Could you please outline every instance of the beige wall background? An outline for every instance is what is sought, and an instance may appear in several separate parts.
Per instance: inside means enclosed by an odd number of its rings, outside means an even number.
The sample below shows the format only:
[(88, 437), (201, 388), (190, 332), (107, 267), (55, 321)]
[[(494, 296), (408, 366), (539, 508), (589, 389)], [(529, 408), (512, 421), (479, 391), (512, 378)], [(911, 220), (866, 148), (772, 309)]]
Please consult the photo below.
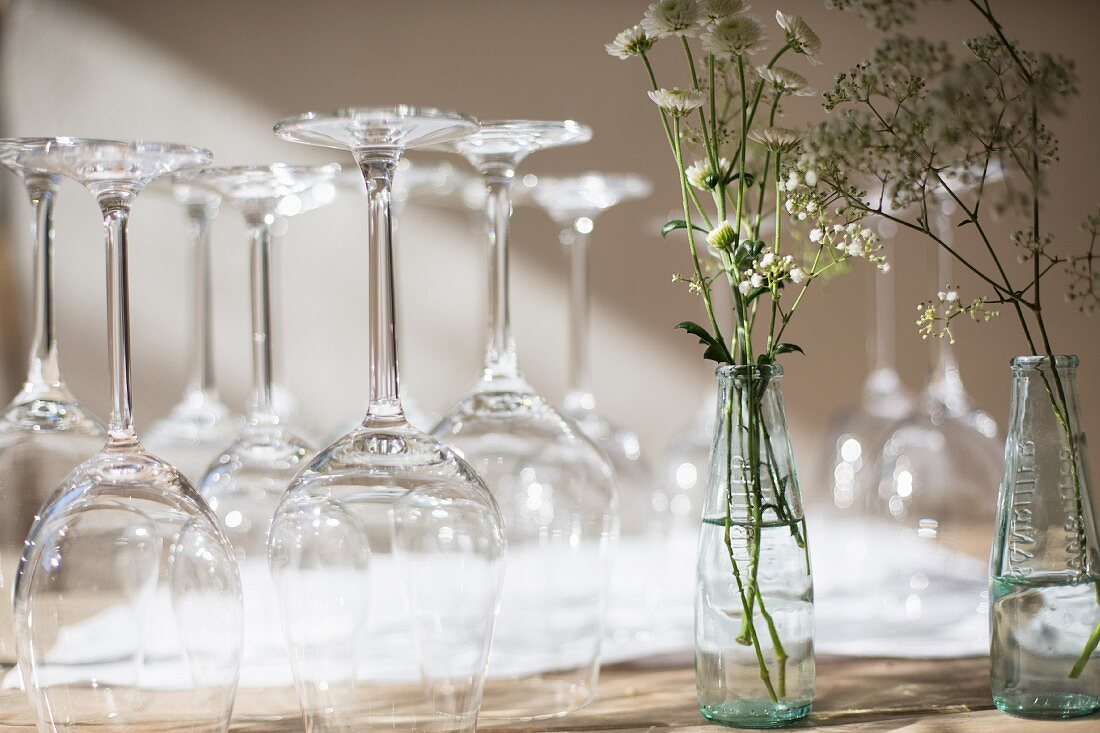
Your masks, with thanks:
[[(70, 135), (171, 140), (208, 146), (220, 163), (348, 161), (341, 156), (278, 141), (269, 130), (276, 119), (311, 109), (402, 103), (454, 108), (481, 117), (575, 118), (594, 126), (595, 138), (589, 145), (540, 153), (528, 159), (523, 172), (633, 171), (655, 179), (653, 198), (612, 209), (597, 222), (592, 254), (594, 383), (601, 406), (616, 421), (636, 428), (653, 459), (695, 413), (712, 379), (692, 339), (671, 329), (679, 320), (697, 318), (702, 306), (669, 276), (688, 267), (683, 248), (660, 240), (657, 229), (678, 200), (670, 159), (645, 88), (643, 67), (606, 56), (602, 45), (642, 16), (645, 0), (316, 0), (188, 0), (14, 0), (4, 4), (0, 75), (4, 135)], [(344, 193), (336, 204), (293, 220), (281, 245), (286, 316), (279, 332), (286, 358), (285, 378), (317, 423), (333, 429), (356, 416), (366, 397), (366, 291), (365, 212), (360, 197)], [(412, 203), (405, 212), (399, 243), (403, 370), (407, 386), (421, 403), (441, 408), (462, 394), (477, 374), (484, 340), (485, 263), (483, 241), (464, 213)], [(149, 192), (138, 203), (132, 221), (132, 289), (135, 399), (139, 428), (164, 413), (177, 398), (185, 380), (185, 251), (182, 214), (168, 198)], [(837, 409), (855, 400), (866, 372), (872, 272), (860, 269), (820, 291), (790, 333), (808, 355), (787, 360), (786, 393), (807, 494), (821, 491), (817, 472), (825, 425)], [(1002, 0), (996, 4), (1009, 33), (1033, 48), (1062, 52), (1076, 59), (1083, 93), (1057, 127), (1063, 145), (1046, 219), (1064, 244), (1078, 237), (1077, 224), (1096, 204), (1100, 3), (1066, 0), (1036, 3)], [(57, 288), (64, 369), (76, 393), (102, 415), (106, 405), (103, 258), (98, 213), (90, 194), (66, 183), (59, 198)], [(518, 207), (513, 222), (513, 316), (523, 370), (535, 385), (556, 401), (564, 391), (566, 273), (554, 223), (536, 209)], [(243, 223), (227, 209), (215, 224), (217, 359), (223, 391), (233, 405), (243, 402), (248, 380), (247, 256)], [(1004, 425), (1008, 414), (1009, 358), (1023, 350), (1011, 320), (959, 327), (958, 353), (969, 392)], [(875, 35), (854, 16), (826, 10), (820, 0), (756, 0), (753, 11), (770, 20), (776, 8), (803, 14), (825, 41), (821, 67), (792, 62), (819, 89), (870, 50)], [(29, 337), (30, 256), (26, 202), (8, 176), (4, 181), (4, 237), (19, 292), (2, 322), (15, 325), (2, 333), (6, 390), (15, 391)], [(929, 368), (930, 348), (914, 332), (915, 304), (932, 294), (932, 253), (923, 242), (897, 237), (899, 370), (910, 387), (918, 389)], [(1082, 356), (1080, 381), (1088, 431), (1100, 435), (1100, 326), (1052, 296), (1050, 308), (1056, 347)], [(983, 29), (965, 3), (958, 0), (923, 9), (917, 29), (957, 44)], [(785, 124), (799, 125), (823, 114), (814, 99), (792, 104)], [(656, 62), (666, 84), (684, 81), (661, 52)], [(1049, 291), (1064, 291), (1065, 282), (1054, 278)], [(1004, 240), (1014, 227), (1007, 223), (996, 234)]]

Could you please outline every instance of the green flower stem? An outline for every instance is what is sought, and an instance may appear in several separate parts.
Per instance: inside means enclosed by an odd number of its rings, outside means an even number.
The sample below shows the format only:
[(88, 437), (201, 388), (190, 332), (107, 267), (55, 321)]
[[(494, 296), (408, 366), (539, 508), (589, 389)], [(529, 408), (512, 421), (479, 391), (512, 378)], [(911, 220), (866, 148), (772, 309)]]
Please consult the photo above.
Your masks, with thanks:
[(714, 336), (720, 343), (725, 344), (714, 310), (709, 288), (703, 276), (695, 240), (695, 232), (692, 226), (689, 203), (688, 184), (684, 168), (680, 140), (680, 123), (678, 117), (673, 117), (674, 127), (672, 139), (673, 147), (673, 152), (677, 166), (681, 189), (683, 208), (689, 245), (697, 282), (703, 296), (707, 314), (713, 329)]

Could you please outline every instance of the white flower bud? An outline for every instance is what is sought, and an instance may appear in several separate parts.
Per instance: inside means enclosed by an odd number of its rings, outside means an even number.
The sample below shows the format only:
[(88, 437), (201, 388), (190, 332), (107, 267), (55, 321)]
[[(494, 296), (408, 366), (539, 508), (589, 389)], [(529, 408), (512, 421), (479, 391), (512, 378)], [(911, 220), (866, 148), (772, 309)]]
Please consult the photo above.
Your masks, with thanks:
[(736, 242), (737, 233), (728, 220), (724, 220), (710, 232), (707, 234), (706, 239), (709, 244), (717, 250), (724, 251), (732, 247)]

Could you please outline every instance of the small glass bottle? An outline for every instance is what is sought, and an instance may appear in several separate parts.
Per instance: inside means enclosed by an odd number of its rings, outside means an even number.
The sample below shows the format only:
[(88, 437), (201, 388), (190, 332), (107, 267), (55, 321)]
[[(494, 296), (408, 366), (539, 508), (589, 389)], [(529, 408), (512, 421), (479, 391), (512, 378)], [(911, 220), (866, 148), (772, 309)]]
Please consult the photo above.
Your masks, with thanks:
[(1081, 424), (1076, 376), (1077, 356), (1049, 357), (1025, 356), (1012, 359), (1012, 404), (990, 572), (991, 675), (994, 703), (1003, 712), (1026, 717), (1069, 718), (1100, 712), (1100, 659), (1094, 650), (1100, 634), (1100, 538), (1093, 514), (1093, 500), (1085, 437)]
[(808, 716), (812, 706), (815, 678), (813, 588), (803, 509), (780, 388), (782, 368), (775, 365), (743, 366), (724, 365), (718, 368), (719, 392), (717, 420), (700, 535), (696, 600), (696, 680), (701, 713), (709, 720), (736, 727), (767, 728), (791, 724)]

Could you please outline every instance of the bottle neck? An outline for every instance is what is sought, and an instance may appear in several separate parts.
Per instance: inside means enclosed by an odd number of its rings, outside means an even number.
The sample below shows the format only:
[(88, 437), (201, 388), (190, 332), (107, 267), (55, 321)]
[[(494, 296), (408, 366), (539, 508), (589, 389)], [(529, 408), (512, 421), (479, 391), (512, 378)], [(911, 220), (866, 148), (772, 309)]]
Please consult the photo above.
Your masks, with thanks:
[(403, 423), (405, 419), (400, 397), (400, 385), (397, 346), (391, 201), (392, 183), (398, 160), (397, 151), (376, 152), (362, 154), (358, 161), (365, 180), (369, 212), (369, 271), (370, 281), (369, 354), (370, 388), (367, 420)]
[(1100, 539), (1095, 521), (1093, 490), (1087, 463), (1087, 443), (1081, 420), (1076, 374), (1077, 357), (1057, 357), (1057, 369), (1048, 357), (1023, 357), (1013, 360), (1012, 402), (998, 510), (997, 535), (990, 568), (995, 577), (1083, 582), (1100, 576)]
[(728, 507), (735, 521), (752, 520), (792, 524), (801, 521), (803, 514), (793, 454), (780, 386), (782, 371), (777, 367), (721, 367), (718, 372), (719, 394), (705, 508), (706, 515), (725, 515)]

